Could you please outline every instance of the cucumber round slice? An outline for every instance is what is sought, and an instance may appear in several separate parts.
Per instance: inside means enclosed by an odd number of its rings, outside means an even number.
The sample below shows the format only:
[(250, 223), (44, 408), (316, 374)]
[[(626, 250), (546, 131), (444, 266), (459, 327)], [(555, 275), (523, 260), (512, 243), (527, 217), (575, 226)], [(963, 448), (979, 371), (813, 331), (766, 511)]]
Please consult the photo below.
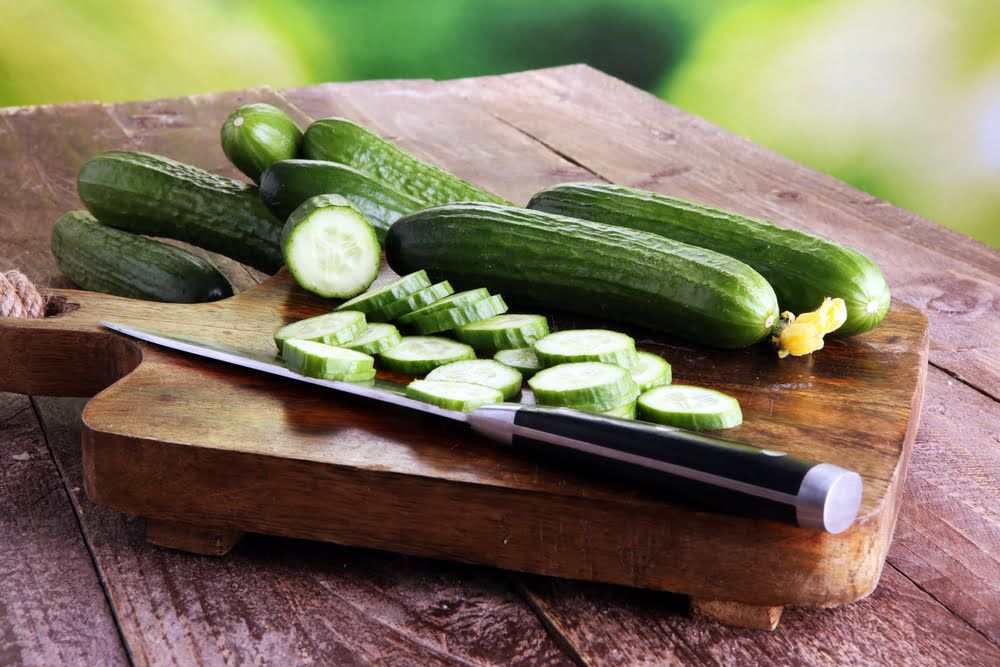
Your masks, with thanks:
[(340, 380), (352, 377), (367, 379), (360, 377), (374, 372), (374, 359), (369, 355), (359, 352), (312, 341), (291, 339), (283, 341), (282, 356), (289, 369), (306, 376), (331, 380)]
[(392, 302), (376, 313), (378, 319), (385, 321), (393, 321), (406, 314), (433, 303), (453, 294), (454, 290), (448, 281), (443, 281), (417, 291), (397, 301)]
[(528, 382), (539, 404), (566, 406), (572, 407), (591, 404), (600, 410), (612, 408), (635, 398), (638, 393), (638, 388), (630, 373), (620, 366), (599, 362), (575, 362), (551, 367), (538, 372)]
[(339, 311), (291, 323), (279, 329), (274, 335), (275, 343), (280, 351), (285, 340), (292, 339), (316, 341), (330, 345), (338, 345), (356, 338), (366, 329), (367, 325), (364, 313), (353, 311)]
[(637, 364), (638, 357), (633, 338), (624, 334), (602, 329), (579, 329), (562, 331), (550, 334), (533, 345), (543, 365), (548, 366), (571, 362), (594, 361), (615, 364), (629, 369)]
[(534, 349), (530, 347), (523, 348), (500, 350), (493, 356), (494, 360), (518, 371), (526, 379), (531, 377), (543, 368), (536, 355)]
[(448, 409), (469, 412), (482, 405), (503, 402), (503, 397), (500, 390), (478, 384), (462, 382), (426, 380), (414, 380), (406, 387), (406, 396)]
[(507, 310), (507, 305), (499, 294), (477, 302), (430, 313), (413, 321), (412, 325), (418, 333), (428, 334), (451, 330), (470, 323), (475, 322), (503, 313)]
[(438, 300), (433, 303), (413, 311), (404, 315), (399, 318), (399, 322), (405, 324), (411, 324), (417, 319), (432, 313), (477, 302), (489, 298), (490, 294), (485, 288), (478, 288), (476, 289), (459, 292)]
[(373, 355), (397, 345), (402, 338), (399, 332), (392, 324), (376, 323), (370, 325), (357, 337), (340, 345), (345, 348)]
[(426, 380), (461, 382), (479, 384), (500, 390), (505, 400), (510, 399), (520, 391), (522, 383), (522, 375), (517, 371), (493, 360), (477, 359), (454, 362), (434, 369), (426, 376)]
[(742, 413), (738, 401), (732, 397), (717, 391), (700, 387), (681, 385), (668, 385), (654, 388), (642, 394), (638, 400), (638, 408), (642, 418), (647, 420), (688, 429), (709, 430), (729, 428), (742, 423)]
[(635, 419), (637, 414), (637, 401), (633, 400), (623, 405), (603, 411), (599, 411), (599, 414), (626, 419)]
[(340, 379), (347, 382), (364, 382), (366, 383), (372, 381), (376, 376), (376, 372), (373, 368), (371, 371), (361, 372), (354, 374), (346, 375)]
[(404, 336), (398, 345), (380, 353), (379, 357), (381, 364), (386, 370), (411, 375), (423, 375), (438, 367), (457, 361), (475, 358), (474, 350), (469, 346), (446, 338), (433, 336)]
[(654, 387), (671, 384), (672, 378), (672, 370), (671, 365), (659, 356), (647, 352), (639, 351), (637, 364), (629, 369), (641, 391), (645, 391)]
[(498, 350), (529, 347), (549, 333), (548, 321), (544, 316), (525, 314), (503, 314), (459, 327), (455, 331), (455, 336), (478, 351), (493, 352)]
[(431, 283), (424, 269), (410, 274), (389, 283), (379, 286), (341, 304), (335, 310), (353, 310), (363, 312), (367, 314), (383, 309), (392, 303), (422, 289), (429, 287)]
[(302, 288), (326, 298), (343, 298), (354, 297), (368, 288), (378, 276), (381, 264), (381, 248), (373, 227), (351, 201), (339, 195), (327, 194), (313, 197), (301, 204), (289, 217), (282, 231), (281, 244), (284, 259), (293, 277)]

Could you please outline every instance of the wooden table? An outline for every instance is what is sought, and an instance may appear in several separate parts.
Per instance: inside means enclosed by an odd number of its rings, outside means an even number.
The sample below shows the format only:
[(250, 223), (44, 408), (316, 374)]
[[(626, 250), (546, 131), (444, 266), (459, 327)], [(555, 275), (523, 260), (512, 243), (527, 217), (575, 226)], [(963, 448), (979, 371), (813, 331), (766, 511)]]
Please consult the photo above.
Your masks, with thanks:
[[(0, 664), (224, 664), (362, 663), (415, 664), (596, 664), (759, 663), (1000, 664), (1000, 253), (751, 144), (586, 66), (444, 82), (417, 80), (329, 84), (291, 90), (259, 89), (146, 102), (17, 108), (0, 111), (0, 161), (4, 174), (0, 211), (0, 269), (19, 268), (41, 285), (66, 286), (48, 250), (51, 223), (64, 211), (79, 207), (74, 178), (79, 165), (94, 152), (115, 148), (159, 152), (221, 173), (234, 174), (218, 146), (217, 129), (234, 105), (261, 100), (284, 107), (300, 119), (345, 114), (422, 156), (521, 204), (538, 188), (563, 181), (602, 179), (698, 199), (828, 235), (867, 252), (882, 266), (896, 296), (923, 309), (931, 323), (931, 349), (923, 416), (892, 548), (878, 590), (862, 602), (831, 610), (786, 610), (776, 633), (728, 628), (691, 619), (680, 596), (528, 576), (331, 545), (261, 537), (248, 537), (228, 556), (215, 560), (147, 546), (139, 520), (91, 504), (81, 489), (79, 426), (83, 400), (0, 394)], [(239, 287), (253, 285), (261, 275), (227, 261), (224, 270)]]

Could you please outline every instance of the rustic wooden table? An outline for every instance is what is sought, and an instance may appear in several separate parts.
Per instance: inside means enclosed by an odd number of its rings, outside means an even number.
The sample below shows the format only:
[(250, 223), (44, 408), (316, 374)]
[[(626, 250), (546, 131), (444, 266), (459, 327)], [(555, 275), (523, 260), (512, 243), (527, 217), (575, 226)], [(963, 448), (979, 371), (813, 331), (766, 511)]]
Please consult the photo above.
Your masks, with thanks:
[[(41, 285), (66, 286), (48, 250), (51, 223), (64, 211), (79, 207), (74, 178), (79, 165), (96, 151), (116, 148), (154, 151), (216, 171), (234, 175), (218, 146), (217, 129), (232, 107), (247, 101), (268, 101), (306, 118), (347, 115), (431, 160), (518, 203), (543, 186), (563, 181), (603, 179), (698, 199), (825, 234), (864, 250), (882, 266), (896, 296), (923, 309), (931, 323), (931, 351), (922, 423), (913, 453), (894, 542), (877, 591), (864, 601), (834, 610), (787, 610), (776, 633), (734, 629), (690, 619), (680, 596), (534, 577), (339, 546), (262, 537), (247, 538), (227, 557), (209, 559), (147, 546), (139, 521), (90, 503), (81, 488), (79, 426), (83, 400), (0, 394), (0, 664), (235, 664), (361, 663), (416, 664), (598, 664), (755, 663), (1000, 664), (1000, 253), (744, 141), (591, 68), (572, 67), (447, 82), (416, 80), (331, 84), (284, 91), (260, 89), (147, 102), (19, 108), (0, 111), (0, 161), (4, 174), (0, 213), (0, 269), (19, 268)], [(261, 275), (229, 262), (224, 268), (238, 287), (253, 285)]]

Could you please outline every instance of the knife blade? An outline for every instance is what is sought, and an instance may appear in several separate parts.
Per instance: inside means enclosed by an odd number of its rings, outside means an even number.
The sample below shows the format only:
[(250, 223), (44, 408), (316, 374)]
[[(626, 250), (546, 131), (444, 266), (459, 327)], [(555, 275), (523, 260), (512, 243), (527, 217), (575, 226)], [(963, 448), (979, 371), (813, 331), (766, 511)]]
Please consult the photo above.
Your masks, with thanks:
[(618, 479), (727, 512), (773, 519), (804, 528), (836, 534), (848, 529), (855, 521), (860, 505), (863, 484), (860, 474), (830, 463), (811, 461), (775, 451), (678, 428), (599, 415), (570, 409), (517, 403), (484, 405), (469, 413), (449, 410), (406, 397), (404, 385), (384, 380), (367, 383), (352, 383), (306, 377), (287, 369), (277, 355), (264, 355), (126, 324), (102, 321), (101, 326), (131, 337), (182, 352), (411, 409), (460, 422), (495, 441), (560, 465), (588, 468), (603, 477)]

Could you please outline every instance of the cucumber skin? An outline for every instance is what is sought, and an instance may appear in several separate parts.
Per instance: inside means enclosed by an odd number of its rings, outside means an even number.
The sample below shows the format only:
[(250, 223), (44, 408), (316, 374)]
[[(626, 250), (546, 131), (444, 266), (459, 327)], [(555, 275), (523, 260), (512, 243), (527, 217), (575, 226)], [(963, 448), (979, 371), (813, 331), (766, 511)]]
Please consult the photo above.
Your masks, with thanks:
[(659, 194), (615, 185), (594, 183), (576, 183), (556, 186), (534, 194), (528, 208), (657, 234), (726, 254), (752, 266), (772, 284), (782, 309), (798, 314), (816, 309), (825, 297), (842, 297), (847, 305), (847, 321), (830, 336), (845, 337), (861, 333), (874, 327), (883, 319), (890, 305), (890, 290), (877, 265), (861, 253), (833, 241), (765, 221)]
[(223, 177), (161, 156), (135, 152), (109, 151), (93, 157), (81, 167), (77, 180), (78, 193), (85, 206), (101, 223), (135, 233), (176, 239), (216, 252), (268, 273), (274, 273), (283, 263), (279, 242), (282, 222), (273, 217), (259, 199), (256, 188), (240, 181)]
[(515, 304), (563, 310), (641, 325), (709, 345), (735, 348), (749, 345), (767, 336), (778, 317), (777, 300), (769, 284), (752, 268), (730, 257), (647, 233), (529, 210), (485, 204), (457, 204), (423, 210), (398, 221), (391, 228), (385, 244), (388, 263), (398, 273), (413, 267), (425, 268), (431, 276), (447, 276), (458, 289), (484, 286)]
[(335, 117), (314, 121), (304, 134), (301, 151), (304, 158), (343, 163), (364, 172), (427, 205), (440, 205), (463, 201), (480, 201), (504, 204), (508, 202), (450, 173), (424, 161), (358, 124), (343, 118)]
[(224, 276), (211, 264), (190, 252), (158, 241), (103, 225), (87, 211), (70, 211), (54, 224), (51, 247), (61, 272), (83, 289), (130, 298), (177, 303), (196, 303), (220, 300), (233, 295), (232, 288)]
[[(276, 107), (262, 102), (239, 106), (226, 120), (220, 131), (222, 148), (228, 159), (243, 173), (258, 184), (263, 171), (276, 161), (295, 158), (298, 154), (303, 134), (301, 130), (289, 116)], [(236, 118), (243, 118), (240, 125), (235, 124)]]
[(285, 220), (299, 205), (316, 195), (336, 193), (352, 201), (372, 225), (380, 242), (384, 239), (389, 226), (399, 218), (423, 208), (423, 204), (362, 172), (343, 164), (310, 160), (283, 160), (274, 163), (262, 173), (260, 185), (260, 197), (269, 210), (280, 219)]

